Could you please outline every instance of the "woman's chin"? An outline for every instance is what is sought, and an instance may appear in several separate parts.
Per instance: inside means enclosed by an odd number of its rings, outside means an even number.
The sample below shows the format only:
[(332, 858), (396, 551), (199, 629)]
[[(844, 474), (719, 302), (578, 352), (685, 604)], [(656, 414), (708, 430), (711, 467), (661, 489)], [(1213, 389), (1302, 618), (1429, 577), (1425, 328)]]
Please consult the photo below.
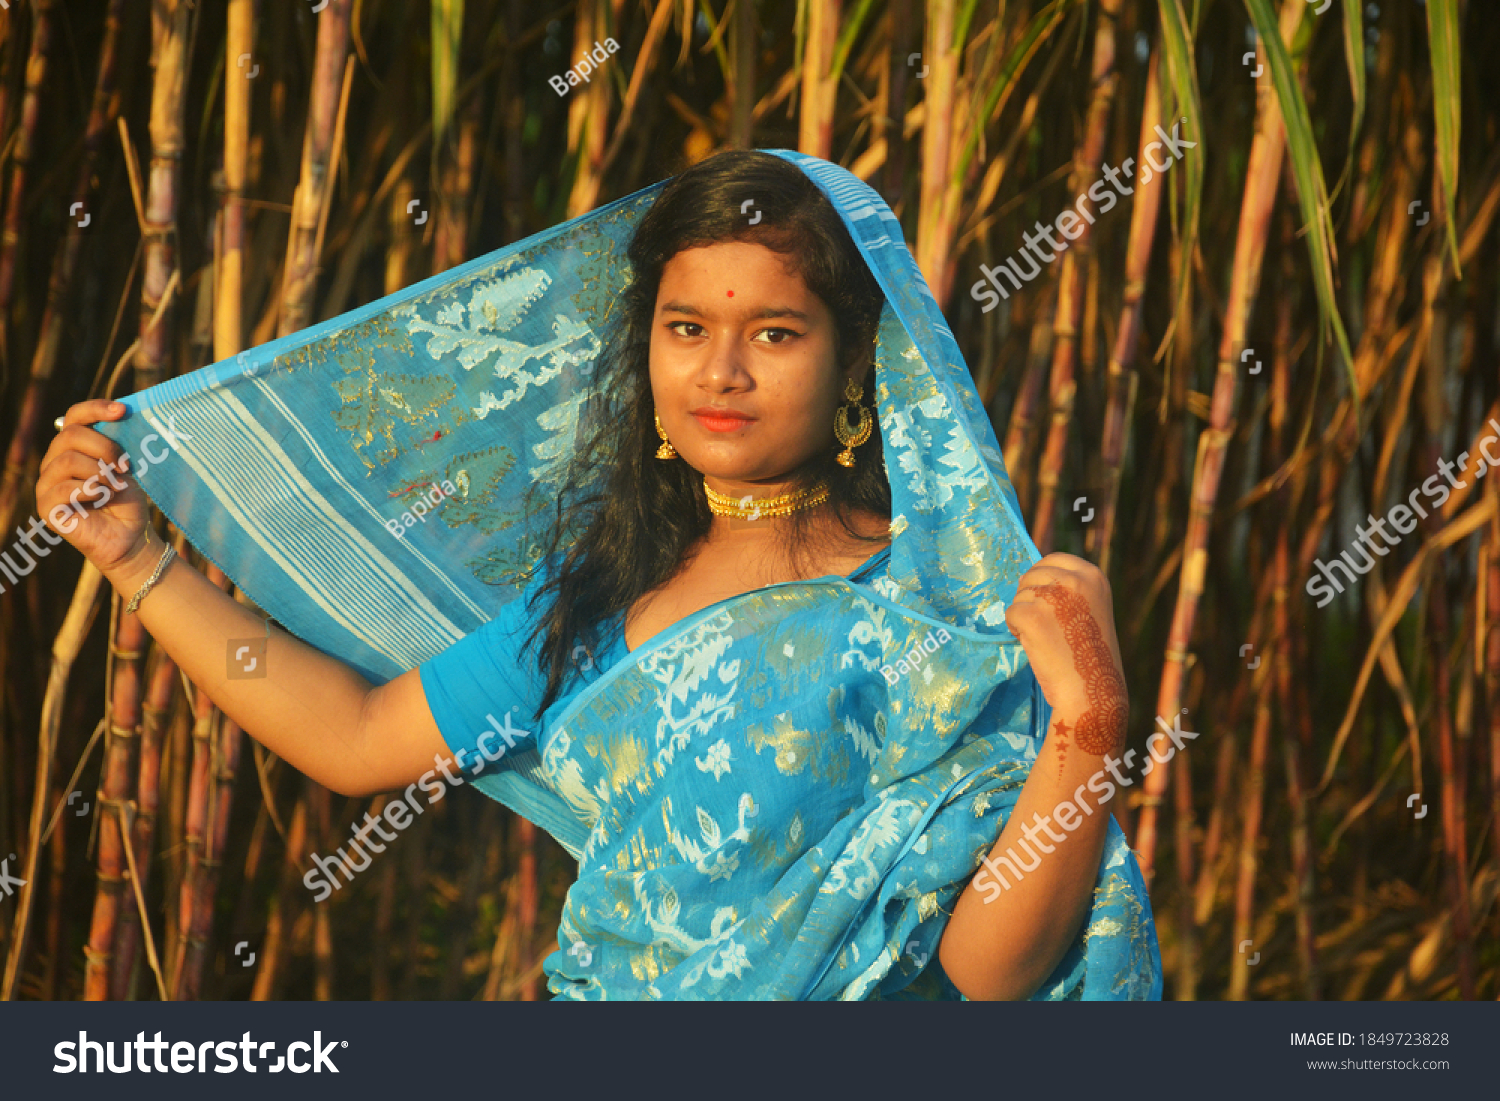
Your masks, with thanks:
[(693, 454), (683, 453), (684, 460), (700, 474), (722, 481), (744, 482), (765, 480), (775, 477), (778, 463), (766, 460), (762, 457), (746, 455), (742, 449), (725, 446), (721, 444), (694, 449)]

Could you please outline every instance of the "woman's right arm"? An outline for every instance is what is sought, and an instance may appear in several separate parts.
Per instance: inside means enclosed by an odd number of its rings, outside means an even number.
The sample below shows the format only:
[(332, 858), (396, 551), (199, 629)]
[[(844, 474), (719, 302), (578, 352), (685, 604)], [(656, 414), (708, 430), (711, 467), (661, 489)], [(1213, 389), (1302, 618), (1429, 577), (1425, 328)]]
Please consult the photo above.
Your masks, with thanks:
[[(241, 641), (266, 638), (266, 622), (175, 557), (136, 612), (144, 626), (189, 678), (246, 732), (309, 777), (339, 793), (356, 796), (405, 786), (450, 754), (427, 703), (416, 668), (377, 688), (354, 669), (277, 629), (266, 643), (262, 676), (229, 678), (230, 664)], [(148, 530), (150, 504), (134, 480), (119, 446), (88, 425), (122, 417), (125, 407), (97, 399), (73, 406), (42, 462), (37, 491), (39, 514), (56, 531), (91, 561), (127, 602), (149, 580), (165, 548)]]

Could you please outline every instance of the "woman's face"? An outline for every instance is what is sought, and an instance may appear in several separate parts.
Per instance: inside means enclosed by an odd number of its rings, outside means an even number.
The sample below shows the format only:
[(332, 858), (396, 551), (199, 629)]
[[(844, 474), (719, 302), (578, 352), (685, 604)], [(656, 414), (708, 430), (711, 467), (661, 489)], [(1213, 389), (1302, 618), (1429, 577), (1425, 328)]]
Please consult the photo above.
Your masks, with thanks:
[(668, 437), (682, 458), (721, 492), (773, 487), (822, 450), (834, 448), (833, 420), (847, 375), (838, 369), (834, 319), (824, 302), (808, 288), (786, 257), (754, 242), (728, 242), (679, 252), (663, 267), (650, 338), (650, 378), (657, 413)]

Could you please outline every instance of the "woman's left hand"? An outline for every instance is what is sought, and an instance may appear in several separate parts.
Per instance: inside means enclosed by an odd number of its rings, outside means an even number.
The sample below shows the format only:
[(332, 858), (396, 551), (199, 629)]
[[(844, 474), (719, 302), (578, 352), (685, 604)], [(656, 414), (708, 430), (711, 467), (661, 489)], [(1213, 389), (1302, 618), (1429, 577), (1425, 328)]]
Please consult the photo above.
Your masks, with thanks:
[(1064, 737), (1073, 734), (1080, 749), (1097, 756), (1118, 752), (1124, 744), (1128, 715), (1128, 696), (1113, 618), (1111, 587), (1101, 570), (1085, 560), (1065, 553), (1052, 553), (1042, 559), (1019, 579), (1016, 597), (1006, 611), (1006, 623), (1021, 644)]
[[(1031, 997), (1063, 958), (1089, 915), (1111, 816), (1084, 802), (1080, 793), (1100, 771), (1100, 758), (1121, 752), (1127, 727), (1128, 701), (1114, 625), (1110, 584), (1098, 569), (1083, 559), (1061, 553), (1048, 555), (1022, 575), (1005, 619), (1023, 648), (1053, 714), (1044, 743), (982, 871), (975, 875), (958, 899), (939, 946), (941, 964), (958, 989), (972, 999)], [(1029, 866), (1015, 853), (1018, 846), (1034, 858)], [(1070, 825), (1063, 820), (1064, 805), (1075, 812)]]

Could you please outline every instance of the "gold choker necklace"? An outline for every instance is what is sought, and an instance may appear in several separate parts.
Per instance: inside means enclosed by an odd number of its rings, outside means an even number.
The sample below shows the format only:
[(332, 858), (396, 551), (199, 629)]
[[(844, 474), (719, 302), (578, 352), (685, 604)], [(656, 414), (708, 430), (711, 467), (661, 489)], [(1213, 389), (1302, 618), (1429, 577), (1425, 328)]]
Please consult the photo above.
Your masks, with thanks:
[(816, 486), (770, 497), (753, 498), (748, 495), (736, 498), (719, 493), (710, 487), (705, 478), (704, 487), (710, 509), (714, 515), (733, 519), (750, 520), (776, 518), (801, 509), (813, 507), (828, 500), (829, 492), (826, 483), (819, 482)]

